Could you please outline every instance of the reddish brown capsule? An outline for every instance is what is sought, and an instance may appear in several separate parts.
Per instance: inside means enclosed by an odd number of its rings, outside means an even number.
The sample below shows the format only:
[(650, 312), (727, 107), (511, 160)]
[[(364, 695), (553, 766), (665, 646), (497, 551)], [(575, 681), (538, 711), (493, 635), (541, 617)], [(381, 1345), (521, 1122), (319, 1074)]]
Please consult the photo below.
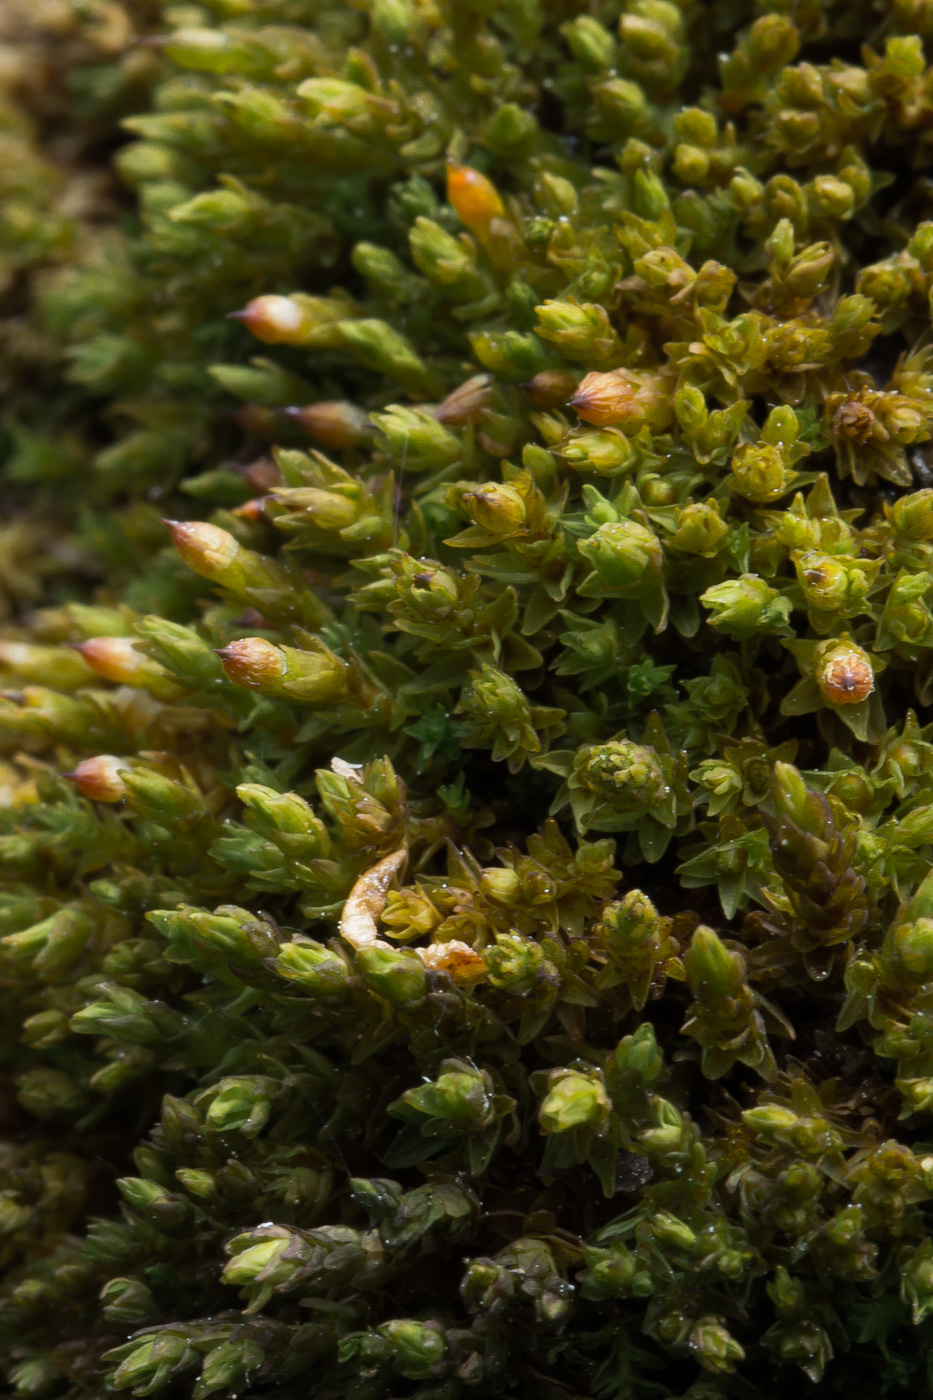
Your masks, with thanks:
[(645, 424), (657, 431), (663, 431), (672, 421), (672, 385), (668, 375), (663, 372), (655, 374), (619, 369), (607, 372), (591, 372), (584, 377), (570, 402), (580, 419), (597, 427), (618, 426), (632, 434)]
[(232, 642), (217, 651), (228, 677), (234, 682), (244, 687), (263, 690), (273, 685), (282, 678), (286, 669), (286, 659), (281, 649), (265, 639), (257, 637), (247, 637)]
[(824, 698), (832, 705), (853, 705), (867, 699), (874, 689), (874, 674), (870, 660), (865, 652), (851, 644), (841, 643), (825, 653), (818, 665), (816, 679)]
[(887, 439), (888, 435), (867, 400), (866, 390), (862, 390), (857, 394), (843, 399), (833, 413), (832, 422), (832, 429), (837, 436), (847, 439), (858, 445), (863, 445), (872, 438)]
[(637, 387), (623, 372), (614, 371), (606, 373), (596, 372), (587, 373), (569, 402), (580, 418), (594, 426), (603, 427), (624, 422), (631, 414)]

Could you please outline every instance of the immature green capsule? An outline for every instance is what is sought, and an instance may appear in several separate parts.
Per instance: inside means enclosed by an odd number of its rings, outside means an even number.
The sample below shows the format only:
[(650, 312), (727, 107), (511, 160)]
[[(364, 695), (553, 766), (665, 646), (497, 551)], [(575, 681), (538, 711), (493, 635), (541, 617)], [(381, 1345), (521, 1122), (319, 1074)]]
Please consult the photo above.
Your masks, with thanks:
[(598, 1128), (605, 1120), (610, 1112), (611, 1104), (601, 1077), (570, 1070), (557, 1070), (552, 1072), (550, 1086), (539, 1110), (539, 1122), (545, 1133), (559, 1133), (582, 1129)]
[(791, 613), (791, 603), (763, 579), (753, 574), (744, 574), (739, 577), (713, 586), (700, 595), (700, 601), (710, 612), (710, 625), (740, 641), (768, 632), (778, 632), (786, 629)]
[(698, 1000), (709, 1001), (716, 997), (735, 997), (744, 984), (744, 968), (740, 956), (729, 952), (716, 933), (708, 927), (700, 926), (694, 933), (684, 961), (689, 986)]
[(381, 1324), (376, 1330), (386, 1343), (395, 1369), (404, 1377), (416, 1380), (426, 1378), (436, 1374), (447, 1352), (447, 1345), (441, 1323), (397, 1319)]
[(141, 1279), (116, 1277), (111, 1279), (103, 1286), (100, 1296), (103, 1314), (109, 1321), (125, 1325), (135, 1325), (154, 1315), (156, 1311), (156, 1304), (150, 1289)]
[(372, 944), (358, 949), (356, 955), (358, 966), (368, 985), (381, 997), (398, 1007), (416, 1006), (423, 1001), (427, 990), (427, 979), (424, 965), (420, 959), (407, 952)]
[(605, 523), (590, 537), (579, 542), (579, 551), (592, 565), (601, 581), (611, 588), (629, 588), (638, 583), (646, 573), (655, 572), (660, 568), (662, 556), (660, 543), (651, 528), (632, 520)]
[(715, 1374), (729, 1373), (735, 1370), (736, 1364), (744, 1359), (746, 1353), (738, 1341), (732, 1336), (723, 1322), (716, 1317), (709, 1317), (701, 1319), (691, 1333), (689, 1344), (703, 1368)]

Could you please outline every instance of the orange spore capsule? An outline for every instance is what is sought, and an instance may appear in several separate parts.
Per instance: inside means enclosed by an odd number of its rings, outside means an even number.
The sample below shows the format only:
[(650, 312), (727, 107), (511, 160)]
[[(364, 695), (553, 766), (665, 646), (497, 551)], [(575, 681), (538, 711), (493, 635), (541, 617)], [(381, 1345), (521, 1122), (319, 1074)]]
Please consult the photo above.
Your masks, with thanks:
[(449, 160), (447, 166), (447, 199), (463, 223), (472, 232), (482, 239), (493, 219), (503, 217), (505, 213), (504, 205), (495, 187), (488, 178), (475, 169)]

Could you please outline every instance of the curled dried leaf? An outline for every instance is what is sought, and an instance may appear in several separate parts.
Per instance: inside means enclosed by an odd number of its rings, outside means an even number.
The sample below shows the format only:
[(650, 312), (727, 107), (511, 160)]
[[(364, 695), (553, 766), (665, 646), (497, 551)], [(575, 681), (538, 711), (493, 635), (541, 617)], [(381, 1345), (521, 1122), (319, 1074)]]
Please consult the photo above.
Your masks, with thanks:
[(402, 848), (385, 857), (358, 879), (354, 885), (346, 901), (340, 923), (340, 933), (354, 948), (358, 949), (379, 943), (377, 932), (377, 920), (383, 909), (392, 880), (401, 872), (407, 862), (407, 851)]

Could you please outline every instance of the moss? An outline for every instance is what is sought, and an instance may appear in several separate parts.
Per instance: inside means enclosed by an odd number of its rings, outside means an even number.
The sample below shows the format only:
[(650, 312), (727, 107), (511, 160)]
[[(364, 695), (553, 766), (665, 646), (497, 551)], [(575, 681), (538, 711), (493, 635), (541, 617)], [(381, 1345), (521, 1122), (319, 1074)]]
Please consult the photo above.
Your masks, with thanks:
[(20, 1400), (192, 1395), (451, 1400), (479, 1396), (776, 1400), (801, 1371), (825, 1393), (931, 1394), (933, 1011), (933, 381), (928, 339), (933, 236), (929, 6), (811, 1), (763, 12), (746, 3), (390, 0), (210, 0), (194, 5), (48, 0), (4, 17), (0, 253), (6, 511), (0, 534), (0, 1072), (0, 1351)]

